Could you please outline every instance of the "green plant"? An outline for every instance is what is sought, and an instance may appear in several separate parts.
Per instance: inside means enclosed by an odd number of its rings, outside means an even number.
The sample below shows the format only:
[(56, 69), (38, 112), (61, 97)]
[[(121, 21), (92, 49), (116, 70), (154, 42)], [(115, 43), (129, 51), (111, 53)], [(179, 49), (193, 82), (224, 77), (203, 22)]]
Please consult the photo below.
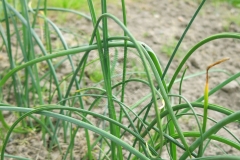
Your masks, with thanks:
[[(189, 158), (196, 159), (240, 159), (234, 155), (208, 156), (203, 154), (211, 139), (240, 150), (239, 140), (230, 131), (226, 129), (225, 125), (239, 120), (240, 112), (234, 112), (224, 107), (207, 103), (206, 99), (227, 84), (239, 77), (240, 73), (235, 74), (199, 98), (191, 102), (181, 95), (181, 89), (178, 95), (174, 95), (170, 92), (175, 82), (185, 80), (186, 68), (181, 79), (176, 79), (184, 64), (198, 48), (209, 42), (217, 39), (226, 38), (240, 39), (240, 33), (221, 33), (210, 36), (193, 46), (183, 58), (169, 82), (165, 80), (168, 70), (177, 51), (188, 30), (204, 4), (206, 0), (202, 0), (188, 25), (173, 50), (165, 70), (161, 68), (161, 64), (153, 50), (141, 42), (137, 41), (127, 28), (126, 9), (124, 0), (121, 1), (122, 8), (123, 22), (107, 12), (107, 0), (101, 0), (101, 16), (97, 19), (95, 8), (92, 0), (87, 0), (93, 29), (88, 45), (82, 44), (73, 48), (69, 47), (61, 30), (48, 17), (47, 10), (54, 10), (60, 12), (70, 12), (88, 19), (83, 13), (66, 9), (53, 9), (44, 4), (43, 9), (39, 0), (35, 9), (28, 8), (27, 0), (23, 0), (17, 6), (20, 10), (14, 8), (12, 4), (18, 2), (13, 0), (11, 5), (6, 0), (1, 0), (4, 16), (1, 20), (5, 25), (0, 24), (1, 46), (5, 47), (10, 66), (5, 75), (0, 75), (0, 89), (2, 97), (0, 103), (0, 121), (3, 128), (8, 131), (5, 137), (1, 151), (1, 159), (8, 157), (19, 159), (26, 159), (28, 158), (12, 155), (6, 155), (4, 152), (12, 133), (24, 134), (38, 130), (42, 135), (43, 143), (50, 153), (57, 150), (63, 159), (74, 159), (74, 148), (78, 132), (84, 132), (86, 152), (81, 158), (86, 159), (161, 159), (162, 148), (167, 147), (169, 156), (173, 159), (185, 159)], [(150, 91), (132, 105), (127, 104), (125, 98), (127, 85), (139, 83), (146, 85)], [(130, 52), (129, 48), (134, 48), (141, 62), (139, 69), (143, 68), (142, 72), (147, 76), (144, 81), (139, 75), (131, 79), (131, 71), (127, 67), (128, 57)], [(196, 131), (183, 131), (177, 119), (185, 115), (191, 115), (198, 126)], [(97, 60), (101, 65), (90, 74), (90, 78), (94, 82), (104, 83), (100, 86), (86, 86), (82, 87), (86, 72)], [(124, 32), (124, 36), (109, 36), (108, 19), (113, 20)], [(113, 81), (120, 50), (123, 54), (120, 81)], [(217, 122), (208, 117), (206, 110), (210, 110), (227, 115), (224, 119)], [(60, 40), (63, 49), (54, 52), (54, 42), (51, 38), (51, 33), (55, 33)], [(13, 123), (10, 126), (1, 111), (9, 111), (17, 114)], [(233, 137), (234, 141), (216, 134), (221, 129), (225, 129)], [(57, 70), (61, 70), (62, 65), (70, 68), (68, 74), (59, 76)], [(180, 104), (172, 105), (171, 96), (181, 99)], [(110, 47), (117, 49), (112, 60), (109, 53)], [(125, 142), (124, 137), (128, 133), (133, 140), (129, 143)], [(205, 109), (205, 114), (196, 114), (195, 108)], [(45, 62), (45, 72), (41, 72), (39, 62)], [(215, 123), (208, 129), (204, 128), (210, 120)], [(193, 136), (194, 140), (190, 145), (185, 138)], [(61, 147), (60, 138), (67, 146), (64, 151)], [(14, 95), (13, 102), (9, 104), (6, 97), (10, 97)], [(95, 106), (101, 107), (102, 112), (95, 112)], [(38, 18), (43, 20), (43, 26), (37, 23)], [(183, 151), (182, 155), (177, 155), (177, 148)], [(198, 118), (204, 116), (203, 126)], [(44, 33), (43, 40), (39, 32), (39, 28)], [(149, 117), (150, 112), (155, 112), (154, 117)], [(14, 53), (16, 46), (21, 52)], [(93, 139), (91, 135), (93, 132), (97, 135)], [(92, 53), (98, 58), (91, 59)], [(38, 10), (42, 10), (45, 14), (39, 14)], [(16, 38), (17, 45), (12, 44)], [(92, 100), (85, 101), (86, 97)], [(135, 108), (140, 108), (136, 113)], [(127, 119), (127, 124), (122, 123)], [(59, 60), (55, 64), (54, 59)], [(194, 152), (198, 147), (198, 153)], [(160, 100), (163, 105), (158, 104)]]

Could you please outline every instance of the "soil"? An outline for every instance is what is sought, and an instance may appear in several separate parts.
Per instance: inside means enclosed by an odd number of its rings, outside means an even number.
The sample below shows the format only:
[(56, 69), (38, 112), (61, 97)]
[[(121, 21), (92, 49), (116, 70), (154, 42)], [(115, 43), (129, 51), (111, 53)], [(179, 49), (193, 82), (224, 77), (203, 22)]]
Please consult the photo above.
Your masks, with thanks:
[[(127, 18), (129, 31), (133, 34), (136, 39), (145, 43), (156, 53), (164, 69), (170, 57), (169, 55), (173, 50), (184, 30), (197, 8), (199, 3), (195, 1), (187, 0), (178, 1), (174, 0), (163, 1), (149, 0), (147, 2), (143, 0), (127, 0)], [(211, 35), (224, 32), (239, 32), (240, 28), (236, 18), (239, 14), (240, 10), (233, 7), (225, 3), (216, 3), (207, 1), (193, 23), (182, 43), (176, 56), (171, 64), (166, 76), (166, 80), (171, 78), (175, 70), (188, 50), (192, 48), (195, 44)], [(229, 57), (230, 60), (213, 68), (221, 69), (227, 72), (211, 72), (209, 82), (210, 89), (227, 79), (230, 75), (238, 73), (240, 68), (240, 58), (239, 54), (240, 48), (240, 41), (231, 39), (223, 39), (213, 41), (199, 48), (189, 59), (186, 64), (188, 68), (186, 72), (186, 76), (205, 71), (207, 66), (219, 59)], [(7, 148), (5, 153), (24, 157), (37, 160), (46, 159), (62, 159), (61, 155), (56, 151), (49, 153), (43, 145), (41, 138), (41, 133), (33, 133), (25, 135), (13, 134)], [(240, 102), (240, 87), (238, 81), (233, 81), (209, 97), (209, 103), (217, 104), (236, 111), (239, 110)], [(205, 80), (205, 73), (201, 75), (184, 80), (182, 88), (182, 95), (189, 101), (194, 101), (203, 95)], [(80, 31), (76, 34), (81, 35), (81, 43), (88, 43), (88, 38), (92, 31), (91, 22), (82, 18), (78, 18), (74, 15), (70, 14), (66, 16), (67, 21), (61, 23), (62, 28), (68, 28), (69, 30)], [(149, 90), (147, 86), (140, 84), (127, 85), (126, 92), (126, 104), (131, 105), (147, 94)], [(84, 155), (86, 143), (83, 137), (83, 132), (78, 132), (76, 138), (76, 142), (74, 150), (75, 159), (79, 159)], [(65, 62), (57, 69), (58, 77), (62, 78), (72, 70), (68, 62)], [(108, 6), (108, 11), (117, 17), (121, 20), (121, 4), (115, 3)], [(182, 125), (182, 130), (192, 130), (195, 126), (194, 122), (187, 117), (179, 120)], [(205, 153), (207, 155), (217, 155), (223, 152), (217, 147), (212, 144)], [(113, 21), (109, 20), (109, 26), (112, 35), (122, 33)], [(78, 45), (72, 34), (64, 33), (69, 46), (74, 46)], [(94, 73), (89, 66), (89, 69), (84, 80), (87, 85), (91, 85), (90, 78), (93, 82), (96, 77), (91, 77)], [(0, 70), (7, 68), (8, 64), (3, 62), (7, 60), (6, 54), (0, 55)], [(134, 55), (128, 55), (132, 61), (128, 63), (128, 67), (135, 71), (133, 67), (139, 63)], [(236, 123), (229, 125), (229, 129), (238, 137), (240, 137), (239, 128)], [(240, 152), (229, 147), (224, 147), (225, 152), (240, 156)], [(224, 118), (224, 115), (209, 112), (216, 121)], [(121, 72), (121, 59), (122, 55), (119, 54), (116, 74)], [(179, 83), (175, 83), (171, 92), (173, 94), (178, 94)], [(97, 113), (103, 113), (104, 105), (94, 109)], [(60, 137), (60, 143), (63, 150), (66, 150), (67, 146)], [(10, 122), (12, 114), (5, 112), (5, 116)], [(169, 159), (166, 149), (163, 153), (163, 158)], [(57, 23), (57, 17), (52, 15), (51, 19)], [(78, 61), (79, 55), (76, 55), (74, 59), (76, 65)], [(91, 102), (92, 98), (86, 98), (86, 104)], [(93, 116), (89, 118), (96, 123), (98, 122)], [(91, 54), (90, 59), (96, 58), (96, 54)], [(127, 142), (131, 143), (131, 137), (126, 137)], [(227, 137), (225, 131), (218, 133)], [(94, 139), (95, 134), (91, 133), (92, 138)], [(9, 104), (14, 97), (10, 97)], [(154, 112), (152, 112), (150, 116), (154, 116)], [(57, 38), (52, 35), (52, 39)], [(178, 75), (181, 77), (182, 72)], [(175, 100), (177, 105), (178, 99)], [(117, 77), (115, 83), (118, 82)]]

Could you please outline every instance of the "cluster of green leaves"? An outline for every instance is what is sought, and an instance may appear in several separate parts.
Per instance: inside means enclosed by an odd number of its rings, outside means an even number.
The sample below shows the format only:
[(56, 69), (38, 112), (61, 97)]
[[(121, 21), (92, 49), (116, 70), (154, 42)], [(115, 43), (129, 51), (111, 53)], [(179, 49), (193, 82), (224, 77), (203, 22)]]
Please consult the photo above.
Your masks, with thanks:
[[(198, 48), (213, 40), (227, 38), (240, 39), (240, 33), (222, 33), (210, 36), (193, 46), (187, 53), (180, 63), (170, 81), (165, 80), (168, 70), (177, 51), (188, 30), (204, 4), (206, 0), (202, 0), (200, 4), (176, 45), (166, 67), (162, 71), (162, 66), (153, 50), (145, 44), (136, 40), (127, 28), (127, 20), (125, 4), (124, 0), (121, 1), (122, 7), (123, 22), (107, 12), (107, 0), (101, 0), (101, 16), (97, 18), (94, 5), (92, 0), (87, 0), (90, 17), (77, 11), (59, 8), (49, 8), (46, 2), (41, 6), (41, 0), (37, 0), (36, 7), (32, 8), (26, 0), (22, 0), (17, 7), (13, 7), (17, 0), (13, 0), (12, 3), (2, 0), (1, 4), (3, 12), (0, 26), (1, 44), (0, 49), (6, 52), (9, 60), (9, 67), (5, 73), (0, 76), (0, 89), (1, 94), (0, 105), (0, 120), (1, 124), (7, 132), (1, 150), (1, 159), (8, 157), (19, 159), (27, 159), (27, 157), (21, 157), (14, 155), (8, 155), (4, 153), (12, 132), (25, 134), (40, 129), (44, 144), (51, 152), (55, 145), (62, 155), (62, 159), (73, 159), (76, 134), (80, 131), (85, 132), (87, 153), (82, 159), (147, 159), (162, 159), (161, 153), (165, 146), (171, 159), (185, 159), (189, 157), (197, 159), (239, 159), (238, 157), (230, 155), (205, 156), (204, 153), (210, 142), (214, 140), (240, 150), (239, 140), (224, 126), (239, 120), (240, 112), (234, 112), (221, 106), (214, 105), (207, 102), (208, 96), (210, 96), (227, 84), (239, 77), (240, 73), (234, 74), (217, 86), (194, 101), (190, 102), (180, 94), (172, 96), (171, 91), (173, 85), (180, 81), (180, 93), (183, 80), (187, 78), (184, 73), (180, 79), (176, 79), (185, 63)], [(81, 44), (72, 48), (67, 44), (62, 30), (48, 18), (47, 10), (58, 12), (69, 12), (92, 21), (93, 30), (88, 45)], [(126, 86), (137, 83), (143, 84), (149, 87), (150, 92), (129, 107), (126, 101)], [(145, 74), (145, 80), (133, 75), (128, 68), (130, 48), (134, 49)], [(186, 115), (192, 115), (193, 119), (197, 125), (197, 131), (182, 131), (178, 119)], [(89, 67), (97, 61), (101, 64), (96, 75), (89, 75), (91, 80), (95, 83), (103, 83), (99, 85), (84, 86), (83, 82)], [(115, 52), (113, 60), (109, 54), (111, 48), (123, 50), (123, 58), (121, 66), (120, 81), (114, 81), (117, 61), (119, 52)], [(205, 111), (203, 115), (196, 113), (195, 108), (214, 111), (227, 115), (224, 119), (215, 122)], [(125, 33), (121, 36), (110, 36), (108, 26), (108, 19), (113, 20)], [(68, 62), (71, 69), (70, 73), (60, 80), (57, 70), (63, 62)], [(18, 114), (13, 124), (9, 125), (3, 115), (2, 111), (10, 111)], [(60, 39), (63, 50), (54, 52), (52, 36), (53, 32)], [(220, 129), (224, 129), (233, 137), (234, 141), (216, 134)], [(68, 145), (67, 151), (63, 151), (59, 143), (59, 138), (63, 138)], [(95, 113), (94, 108), (99, 104), (105, 105), (104, 113)], [(87, 116), (95, 117), (102, 123), (103, 127), (96, 126)], [(124, 141), (125, 132), (134, 137), (131, 144)], [(181, 99), (177, 105), (172, 105), (171, 97), (177, 97)], [(45, 72), (41, 74), (39, 65), (46, 61)], [(90, 97), (94, 100), (88, 106), (85, 102), (84, 97)], [(186, 137), (193, 137), (196, 139), (191, 144), (187, 143)], [(207, 129), (205, 128), (210, 120), (216, 124)], [(97, 50), (97, 59), (89, 60), (89, 55), (96, 54)], [(73, 59), (74, 55), (80, 55), (76, 66)], [(99, 136), (91, 140), (90, 130)], [(13, 94), (14, 98), (9, 105), (6, 101)], [(151, 118), (149, 114), (153, 107), (155, 116)], [(182, 149), (182, 154), (177, 154), (177, 148)], [(99, 149), (97, 154), (93, 150), (97, 145)], [(63, 137), (59, 135), (59, 130), (63, 130)], [(127, 119), (128, 124), (123, 124), (123, 119)], [(201, 123), (199, 117), (205, 117)], [(38, 31), (44, 32), (43, 37)], [(134, 108), (141, 108), (135, 112)], [(168, 123), (161, 123), (164, 119)], [(123, 150), (127, 151), (127, 154), (123, 154)], [(75, 118), (74, 114), (82, 119)], [(164, 104), (159, 106), (159, 101)], [(57, 58), (61, 59), (55, 62)]]

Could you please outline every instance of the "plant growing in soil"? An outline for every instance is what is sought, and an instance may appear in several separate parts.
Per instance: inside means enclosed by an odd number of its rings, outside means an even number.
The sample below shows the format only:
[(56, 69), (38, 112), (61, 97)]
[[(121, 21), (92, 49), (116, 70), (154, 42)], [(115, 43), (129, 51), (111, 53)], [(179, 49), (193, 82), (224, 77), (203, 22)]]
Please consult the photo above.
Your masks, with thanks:
[[(188, 69), (183, 69), (187, 61), (197, 49), (215, 40), (227, 38), (240, 39), (240, 33), (221, 33), (212, 35), (195, 44), (185, 55), (178, 65), (172, 77), (167, 74), (181, 43), (206, 0), (202, 0), (175, 47), (167, 64), (163, 69), (163, 64), (157, 59), (158, 55), (146, 44), (137, 40), (128, 29), (126, 5), (124, 0), (121, 1), (122, 21), (108, 12), (108, 4), (106, 0), (101, 1), (101, 15), (97, 18), (94, 4), (92, 0), (87, 0), (90, 17), (78, 11), (60, 8), (49, 8), (46, 3), (41, 7), (41, 0), (36, 1), (36, 8), (31, 8), (31, 3), (23, 0), (15, 6), (16, 1), (10, 2), (2, 0), (0, 6), (3, 13), (0, 26), (1, 63), (7, 62), (7, 66), (1, 67), (0, 76), (0, 134), (2, 138), (1, 159), (7, 158), (24, 159), (104, 159), (162, 159), (166, 158), (171, 159), (239, 159), (237, 153), (226, 154), (224, 150), (217, 155), (210, 156), (205, 153), (212, 143), (220, 148), (228, 147), (240, 151), (240, 142), (237, 136), (225, 126), (239, 121), (240, 111), (234, 112), (224, 106), (208, 103), (208, 97), (220, 90), (229, 83), (235, 80), (240, 76), (240, 72), (232, 75), (198, 98), (190, 102), (182, 94), (182, 85), (187, 78), (185, 74)], [(75, 16), (80, 16), (80, 34), (72, 34), (71, 29), (65, 30), (54, 23), (50, 17), (63, 12), (70, 13)], [(16, 154), (10, 149), (18, 146), (21, 139), (26, 143), (31, 144), (36, 138), (37, 144), (34, 154)], [(195, 130), (183, 130), (182, 117), (188, 117), (189, 121), (193, 121)], [(111, 25), (119, 27), (123, 34), (122, 36), (110, 35)], [(172, 94), (172, 87), (180, 81), (178, 94)], [(212, 114), (224, 114), (224, 118), (216, 120), (211, 117)], [(228, 137), (217, 134), (223, 129), (228, 133)], [(87, 28), (82, 28), (81, 24), (86, 24)], [(135, 67), (131, 66), (134, 61), (139, 63), (134, 63)], [(178, 98), (178, 103), (173, 99)], [(140, 71), (144, 76), (139, 75)]]

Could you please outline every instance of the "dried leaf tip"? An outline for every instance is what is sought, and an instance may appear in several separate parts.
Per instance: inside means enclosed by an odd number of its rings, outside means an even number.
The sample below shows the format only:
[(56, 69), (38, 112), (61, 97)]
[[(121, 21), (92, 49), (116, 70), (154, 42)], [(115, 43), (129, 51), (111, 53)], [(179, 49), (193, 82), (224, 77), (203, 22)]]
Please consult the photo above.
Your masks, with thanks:
[(231, 58), (228, 57), (224, 58), (213, 63), (207, 67), (207, 71), (208, 70), (214, 66), (224, 62), (230, 59)]

